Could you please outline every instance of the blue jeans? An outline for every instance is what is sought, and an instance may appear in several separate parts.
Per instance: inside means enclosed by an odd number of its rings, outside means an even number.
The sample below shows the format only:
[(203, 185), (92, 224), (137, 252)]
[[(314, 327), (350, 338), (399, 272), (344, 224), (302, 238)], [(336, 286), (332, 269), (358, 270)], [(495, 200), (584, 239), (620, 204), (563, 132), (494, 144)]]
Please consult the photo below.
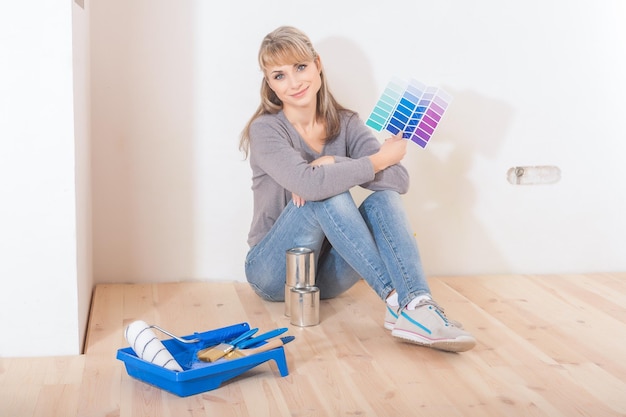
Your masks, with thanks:
[(314, 251), (316, 259), (316, 284), (319, 288), (321, 298), (332, 298), (351, 288), (362, 277), (383, 301), (395, 289), (398, 294), (398, 299), (401, 307), (405, 307), (414, 297), (431, 293), (423, 271), (416, 240), (413, 235), (399, 194), (394, 191), (373, 191), (358, 209), (349, 191), (325, 200), (312, 202), (308, 201), (300, 208), (291, 203), (287, 205), (267, 235), (256, 245), (250, 248), (246, 258), (245, 269), (247, 280), (258, 295), (267, 300), (284, 301), (286, 265), (286, 251), (295, 247), (306, 247)]

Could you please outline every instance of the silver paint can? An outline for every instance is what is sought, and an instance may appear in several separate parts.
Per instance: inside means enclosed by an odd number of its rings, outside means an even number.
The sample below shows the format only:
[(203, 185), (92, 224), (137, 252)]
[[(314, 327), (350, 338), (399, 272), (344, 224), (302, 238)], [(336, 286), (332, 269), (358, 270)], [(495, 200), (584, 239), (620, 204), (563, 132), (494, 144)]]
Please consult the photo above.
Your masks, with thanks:
[(293, 288), (305, 288), (315, 286), (315, 262), (313, 250), (305, 247), (296, 247), (286, 251), (286, 268), (285, 291), (285, 316), (291, 316), (291, 294), (290, 290)]
[(287, 250), (286, 255), (286, 284), (291, 287), (301, 288), (315, 285), (315, 262), (313, 250), (305, 247), (298, 247)]
[(320, 321), (319, 316), (319, 309), (320, 295), (319, 288), (312, 286), (313, 287), (300, 288), (292, 287), (290, 290), (290, 309), (291, 307), (290, 323), (294, 325), (302, 327), (318, 325)]

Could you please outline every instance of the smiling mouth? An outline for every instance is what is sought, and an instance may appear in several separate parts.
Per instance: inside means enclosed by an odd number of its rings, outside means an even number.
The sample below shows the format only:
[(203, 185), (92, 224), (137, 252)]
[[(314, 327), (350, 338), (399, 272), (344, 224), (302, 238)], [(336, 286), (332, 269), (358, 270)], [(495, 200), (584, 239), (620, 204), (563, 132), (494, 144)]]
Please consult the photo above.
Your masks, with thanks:
[(292, 97), (297, 98), (301, 97), (307, 92), (308, 88), (308, 87), (292, 95)]

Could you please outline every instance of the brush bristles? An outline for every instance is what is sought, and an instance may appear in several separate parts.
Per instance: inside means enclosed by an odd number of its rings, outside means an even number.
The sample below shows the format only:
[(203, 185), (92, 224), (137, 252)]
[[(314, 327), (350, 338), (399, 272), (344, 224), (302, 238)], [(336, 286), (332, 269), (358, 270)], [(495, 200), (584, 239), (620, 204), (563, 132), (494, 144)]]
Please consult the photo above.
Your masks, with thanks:
[(201, 360), (207, 362), (214, 362), (223, 357), (234, 349), (234, 346), (226, 343), (222, 343), (218, 345), (204, 351), (200, 351), (197, 356)]

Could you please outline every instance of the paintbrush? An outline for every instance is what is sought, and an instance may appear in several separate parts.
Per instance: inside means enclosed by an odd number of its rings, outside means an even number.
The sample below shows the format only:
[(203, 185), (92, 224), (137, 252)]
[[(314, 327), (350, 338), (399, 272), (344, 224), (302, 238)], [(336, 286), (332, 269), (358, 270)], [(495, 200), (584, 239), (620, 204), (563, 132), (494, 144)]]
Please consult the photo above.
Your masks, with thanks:
[(267, 340), (280, 335), (288, 331), (288, 328), (284, 327), (282, 328), (278, 328), (254, 337), (249, 338), (236, 344), (235, 349), (245, 349), (250, 347), (254, 347), (258, 346)]
[(229, 342), (223, 342), (213, 347), (206, 349), (200, 350), (197, 355), (200, 360), (207, 362), (214, 362), (221, 358), (230, 352), (235, 349), (236, 345), (242, 341), (247, 339), (253, 335), (258, 331), (258, 328), (254, 328), (242, 334), (236, 338)]
[(231, 360), (246, 357), (253, 355), (271, 350), (279, 347), (290, 342), (295, 339), (295, 336), (286, 336), (276, 339), (272, 340), (256, 348), (242, 349), (237, 348), (225, 355), (225, 359)]

